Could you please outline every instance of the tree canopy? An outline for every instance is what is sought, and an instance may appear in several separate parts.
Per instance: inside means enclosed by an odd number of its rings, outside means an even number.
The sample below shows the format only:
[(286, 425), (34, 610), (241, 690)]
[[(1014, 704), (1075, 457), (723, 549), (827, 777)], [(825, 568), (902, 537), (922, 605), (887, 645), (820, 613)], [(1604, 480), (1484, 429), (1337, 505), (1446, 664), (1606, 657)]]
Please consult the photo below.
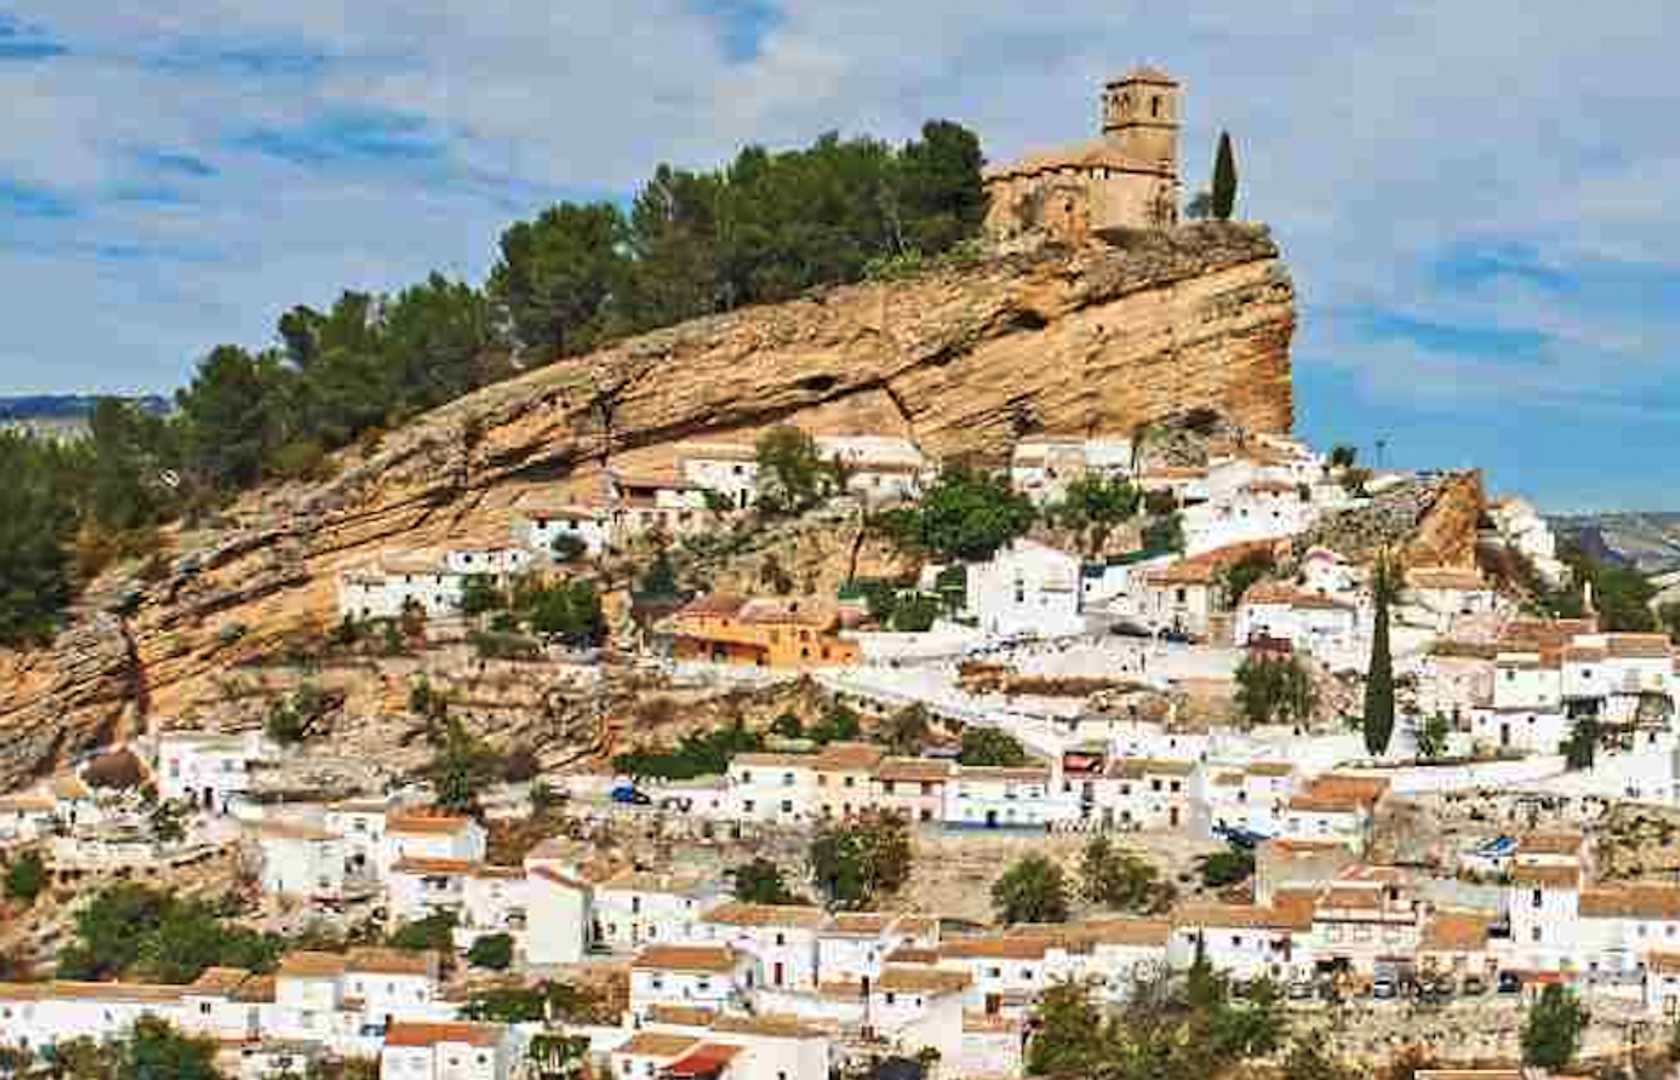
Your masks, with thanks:
[[(111, 557), (151, 552), (112, 540), (181, 515), (211, 510), (234, 492), (271, 479), (322, 478), (332, 469), (329, 453), (358, 441), (372, 450), (384, 430), (496, 380), (633, 333), (749, 304), (785, 300), (816, 286), (859, 280), (880, 260), (941, 254), (977, 234), (984, 211), (979, 141), (961, 125), (935, 120), (903, 146), (828, 133), (806, 148), (774, 152), (750, 145), (722, 168), (694, 171), (660, 165), (625, 212), (612, 203), (559, 203), (507, 227), (496, 241), (497, 259), (483, 288), (437, 274), (390, 294), (345, 290), (326, 307), (297, 303), (283, 311), (267, 344), (220, 343), (206, 351), (166, 417), (115, 400), (95, 405), (89, 438), (69, 444), (0, 432), (0, 466), (9, 481), (0, 492), (0, 647), (49, 640), (79, 585)], [(85, 555), (79, 567), (70, 556), (73, 539)]]

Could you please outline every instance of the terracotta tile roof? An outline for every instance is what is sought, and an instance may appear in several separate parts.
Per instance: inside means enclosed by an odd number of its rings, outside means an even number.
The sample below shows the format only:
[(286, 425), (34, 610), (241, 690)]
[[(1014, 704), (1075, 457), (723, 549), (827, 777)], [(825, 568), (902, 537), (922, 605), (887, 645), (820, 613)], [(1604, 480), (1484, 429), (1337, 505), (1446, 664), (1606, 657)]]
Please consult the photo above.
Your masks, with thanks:
[(1280, 545), (1277, 541), (1266, 540), (1236, 543), (1219, 548), (1148, 571), (1145, 575), (1145, 582), (1152, 585), (1211, 584), (1216, 580), (1219, 572), (1226, 565), (1238, 562), (1251, 554), (1274, 554)]
[(879, 992), (927, 993), (935, 995), (962, 992), (972, 983), (972, 976), (968, 971), (888, 964), (883, 969), (875, 985)]
[(692, 1027), (711, 1027), (718, 1017), (718, 1011), (707, 1007), (663, 1004), (653, 1004), (648, 1006), (646, 1014), (650, 1022)]
[(632, 967), (636, 968), (713, 973), (728, 973), (734, 970), (738, 957), (733, 949), (722, 945), (657, 945), (647, 947), (632, 960)]
[(188, 992), (185, 986), (114, 982), (90, 982), (58, 980), (50, 983), (50, 996), (55, 998), (150, 1003), (163, 1004), (177, 1002)]
[(1070, 933), (1094, 944), (1103, 944), (1133, 946), (1165, 946), (1170, 938), (1172, 926), (1170, 921), (1163, 919), (1133, 918), (1105, 918), (1076, 924), (1070, 927)]
[(274, 1003), (276, 995), (276, 977), (272, 975), (259, 975), (251, 978), (241, 985), (234, 993), (234, 999), (243, 1003)]
[(339, 977), (348, 969), (348, 959), (342, 955), (317, 951), (296, 951), (285, 954), (281, 959), (277, 972), (280, 977), (315, 978)]
[(14, 795), (0, 796), (0, 811), (50, 813), (56, 808), (56, 800), (50, 795), (43, 793), (25, 793)]
[(1244, 767), (1248, 775), (1272, 777), (1286, 777), (1294, 774), (1295, 766), (1290, 762), (1251, 762)]
[(892, 921), (892, 915), (879, 912), (843, 912), (832, 915), (823, 933), (872, 936), (879, 935)]
[(784, 752), (743, 752), (735, 755), (731, 760), (731, 767), (737, 766), (779, 768), (815, 768), (816, 755)]
[(337, 835), (316, 826), (301, 822), (285, 821), (259, 821), (248, 826), (258, 838), (265, 839), (328, 842), (340, 839)]
[(681, 443), (676, 449), (679, 456), (686, 459), (757, 462), (757, 447), (752, 444), (720, 443)]
[(1048, 783), (1051, 775), (1049, 766), (962, 766), (958, 773), (958, 780), (963, 781), (987, 781), (1037, 783)]
[(347, 955), (348, 969), (353, 972), (401, 975), (428, 976), (435, 972), (436, 957), (428, 951), (413, 951), (381, 947), (352, 948)]
[(784, 1013), (758, 1013), (752, 1015), (728, 1014), (720, 1015), (712, 1026), (714, 1031), (722, 1033), (758, 1035), (764, 1037), (793, 1038), (811, 1038), (822, 1034), (820, 1029), (798, 1016)]
[(1581, 880), (1581, 870), (1574, 866), (1544, 865), (1518, 865), (1513, 867), (1510, 872), (1511, 881), (1516, 884), (1575, 889), (1579, 888)]
[(471, 875), (481, 864), (469, 860), (414, 857), (405, 857), (392, 864), (391, 869), (392, 873), (456, 875)]
[(1424, 928), (1420, 947), (1424, 950), (1450, 952), (1475, 952), (1484, 950), (1487, 944), (1489, 924), (1494, 920), (1490, 913), (1445, 910), (1436, 912)]
[(743, 1047), (736, 1045), (704, 1042), (664, 1068), (663, 1072), (674, 1080), (698, 1080), (702, 1078), (714, 1078), (720, 1075), (732, 1060), (742, 1052)]
[(940, 954), (938, 948), (927, 948), (911, 946), (901, 946), (885, 956), (886, 961), (890, 963), (917, 964), (931, 964), (937, 962)]
[(1553, 833), (1533, 833), (1519, 839), (1516, 851), (1517, 855), (1575, 856), (1580, 854), (1584, 841), (1583, 835), (1578, 832), (1557, 832)]
[(1680, 952), (1658, 951), (1654, 950), (1646, 954), (1645, 962), (1648, 970), (1660, 974), (1680, 974)]
[(1444, 567), (1419, 567), (1406, 571), (1406, 583), (1410, 588), (1473, 591), (1480, 590), (1487, 587), (1480, 573), (1472, 569), (1463, 569)]
[(1110, 762), (1107, 772), (1109, 776), (1129, 779), (1137, 779), (1151, 775), (1176, 776), (1186, 776), (1195, 771), (1197, 763), (1193, 761), (1145, 758), (1125, 758)]
[(875, 772), (877, 778), (884, 781), (907, 782), (945, 782), (952, 778), (956, 770), (955, 763), (947, 760), (907, 757), (886, 757), (877, 766)]
[(1172, 922), (1175, 927), (1200, 927), (1266, 929), (1304, 929), (1310, 926), (1310, 916), (1306, 927), (1302, 927), (1294, 910), (1280, 911), (1275, 908), (1200, 902), (1183, 905), (1172, 913)]
[(698, 617), (736, 617), (747, 602), (745, 598), (726, 594), (712, 594), (695, 597), (674, 614), (673, 618)]
[(822, 628), (832, 625), (837, 617), (833, 605), (822, 599), (814, 597), (768, 598), (759, 597), (749, 600), (740, 608), (739, 617), (743, 623), (762, 625), (793, 625)]
[(0, 983), (0, 1001), (37, 1001), (42, 1000), (50, 995), (52, 983)]
[(1608, 636), (1608, 650), (1611, 655), (1620, 658), (1644, 658), (1651, 659), (1671, 657), (1674, 653), (1674, 648), (1667, 635), (1660, 633), (1613, 633)]
[(1618, 887), (1587, 889), (1580, 894), (1579, 912), (1582, 917), (1624, 917), (1671, 920), (1680, 918), (1680, 886), (1653, 884), (1629, 884)]
[(497, 1047), (503, 1039), (502, 1028), (492, 1025), (458, 1022), (414, 1022), (394, 1021), (387, 1027), (384, 1041), (386, 1046), (409, 1047), (433, 1046), (442, 1043), (456, 1043), (485, 1048)]
[(1149, 65), (1140, 65), (1132, 69), (1118, 79), (1109, 81), (1110, 86), (1128, 82), (1145, 82), (1171, 86), (1179, 85), (1175, 79), (1160, 68)]
[(838, 742), (827, 745), (816, 756), (816, 768), (820, 770), (871, 770), (883, 759), (885, 752), (880, 746), (860, 742)]
[(806, 905), (753, 904), (730, 900), (702, 915), (703, 922), (749, 927), (790, 927), (814, 929), (821, 926), (827, 917), (822, 908)]
[(1024, 936), (986, 935), (948, 939), (939, 945), (938, 950), (940, 957), (950, 959), (981, 958), (1012, 959), (1041, 959), (1054, 942), (1049, 936)]
[(452, 835), (469, 827), (472, 823), (471, 818), (449, 815), (418, 812), (387, 814), (386, 829), (387, 834), (418, 835)]
[(1346, 812), (1374, 805), (1389, 788), (1389, 780), (1382, 778), (1327, 774), (1316, 778), (1303, 790), (1291, 798), (1287, 805), (1289, 809), (1318, 812)]
[(70, 773), (61, 773), (52, 777), (48, 783), (48, 789), (53, 796), (59, 799), (78, 800), (85, 800), (94, 798), (92, 789), (79, 777)]
[(675, 1058), (700, 1045), (701, 1040), (694, 1036), (673, 1033), (642, 1031), (637, 1033), (614, 1052), (619, 1054), (660, 1058)]
[(228, 967), (211, 967), (203, 971), (197, 979), (188, 986), (190, 992), (207, 995), (230, 995), (253, 976), (250, 972), (244, 969)]

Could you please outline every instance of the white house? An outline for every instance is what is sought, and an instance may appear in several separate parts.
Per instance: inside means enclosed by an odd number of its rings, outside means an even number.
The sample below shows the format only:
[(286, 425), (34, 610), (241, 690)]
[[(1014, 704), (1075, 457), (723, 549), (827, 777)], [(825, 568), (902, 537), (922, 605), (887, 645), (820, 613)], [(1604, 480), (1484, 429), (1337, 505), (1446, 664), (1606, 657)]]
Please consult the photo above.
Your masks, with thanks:
[(891, 954), (900, 948), (931, 949), (937, 945), (939, 938), (938, 920), (930, 917), (869, 912), (840, 912), (832, 916), (821, 928), (817, 937), (817, 970), (822, 984), (860, 985), (865, 979), (877, 979)]
[(1169, 947), (1169, 960), (1174, 968), (1188, 967), (1199, 949), (1213, 968), (1244, 980), (1266, 977), (1282, 981), (1312, 969), (1311, 955), (1301, 947), (1302, 939), (1310, 937), (1312, 926), (1311, 904), (1277, 904), (1267, 907), (1206, 903), (1183, 905), (1173, 913), (1173, 933)]
[(1238, 644), (1264, 639), (1288, 642), (1293, 650), (1311, 655), (1335, 668), (1356, 667), (1364, 661), (1370, 649), (1361, 632), (1359, 612), (1355, 604), (1330, 596), (1299, 589), (1288, 583), (1260, 582), (1249, 587), (1237, 606), (1234, 637)]
[(709, 443), (686, 443), (678, 448), (679, 468), (683, 480), (719, 494), (735, 508), (744, 510), (752, 504), (757, 494), (758, 465), (756, 446), (747, 444)]
[(630, 993), (630, 1011), (638, 1021), (645, 1019), (651, 1006), (660, 1005), (695, 1006), (718, 1010), (743, 1003), (755, 984), (756, 963), (750, 955), (722, 944), (664, 944), (646, 947), (631, 962)]
[(703, 914), (695, 930), (698, 938), (727, 945), (733, 950), (755, 958), (763, 986), (775, 989), (815, 990), (817, 984), (818, 932), (827, 920), (822, 908), (794, 904), (788, 905), (754, 904), (729, 901)]
[(710, 528), (715, 524), (716, 515), (709, 507), (706, 488), (675, 475), (659, 474), (631, 474), (613, 472), (609, 478), (613, 494), (610, 499), (610, 531), (614, 537), (630, 537), (652, 532), (673, 536), (680, 536)]
[(918, 498), (932, 472), (932, 465), (913, 442), (902, 437), (871, 435), (816, 436), (814, 441), (823, 459), (840, 464), (845, 478), (846, 490), (871, 505), (884, 505)]
[(188, 731), (170, 731), (160, 734), (158, 744), (157, 781), (159, 794), (163, 799), (189, 802), (211, 813), (226, 814), (231, 802), (251, 789), (250, 766), (269, 756), (260, 734), (255, 732), (236, 735)]
[(1302, 532), (1317, 518), (1317, 508), (1304, 485), (1282, 480), (1254, 479), (1240, 485), (1227, 494), (1211, 495), (1208, 500), (1185, 508), (1182, 520), (1186, 553), (1195, 555), (1237, 543), (1286, 537)]
[(1152, 829), (1165, 828), (1175, 829), (1187, 823), (1190, 811), (1191, 777), (1198, 767), (1195, 761), (1128, 757), (1109, 761), (1103, 774), (1092, 779), (1095, 807), (1104, 826)]
[(579, 865), (580, 851), (565, 841), (549, 840), (528, 851), (523, 862), (526, 873), (525, 953), (527, 964), (538, 966), (578, 963), (586, 954), (590, 943), (592, 890)]
[(464, 577), (484, 576), (500, 585), (529, 568), (533, 557), (532, 552), (525, 547), (509, 546), (474, 546), (449, 549), (445, 555), (445, 569)]
[(411, 604), (426, 616), (436, 618), (452, 615), (459, 610), (464, 584), (464, 575), (447, 567), (442, 559), (422, 553), (395, 553), (374, 564), (350, 569), (340, 575), (338, 586), (338, 612), (340, 616), (355, 619), (390, 619), (400, 617)]
[(969, 612), (986, 632), (1002, 635), (1064, 636), (1083, 633), (1086, 625), (1080, 615), (1081, 566), (1078, 557), (1034, 541), (1019, 539), (995, 553), (988, 562), (968, 565), (966, 599)]
[(1491, 705), (1472, 709), (1471, 732), (1473, 742), (1490, 747), (1548, 754), (1557, 753), (1560, 743), (1568, 736), (1571, 725), (1563, 709), (1561, 649), (1540, 652), (1500, 653), (1495, 658)]
[(386, 877), (394, 865), (401, 860), (445, 860), (469, 863), (483, 862), (486, 853), (487, 834), (483, 826), (469, 817), (393, 808), (386, 816), (379, 851), (380, 878)]
[(816, 757), (812, 755), (749, 752), (736, 755), (729, 764), (730, 799), (737, 817), (743, 820), (795, 824), (813, 820), (817, 814)]
[(510, 1080), (516, 1063), (515, 1049), (508, 1029), (500, 1025), (453, 1022), (398, 1022), (386, 1031), (380, 1059), (380, 1080)]
[(973, 766), (960, 769), (954, 783), (947, 785), (946, 823), (991, 828), (1025, 827), (1040, 828), (1052, 821), (1077, 816), (1076, 803), (1058, 799), (1053, 795), (1051, 770), (1046, 766)]
[(583, 553), (591, 557), (598, 556), (606, 549), (609, 539), (609, 515), (603, 507), (574, 503), (545, 503), (539, 502), (522, 507), (514, 519), (513, 530), (514, 539), (530, 551), (552, 556), (556, 553), (555, 545), (564, 536), (582, 545)]
[(80, 825), (97, 825), (103, 818), (92, 789), (75, 774), (66, 772), (58, 774), (37, 784), (26, 791), (0, 796), (0, 840), (35, 840), (58, 828), (73, 829)]
[(595, 944), (616, 950), (634, 950), (651, 943), (679, 943), (695, 939), (695, 927), (702, 915), (725, 897), (727, 890), (720, 881), (696, 875), (682, 876), (627, 870), (595, 886), (592, 910), (592, 939)]
[(344, 839), (327, 830), (304, 822), (267, 820), (253, 823), (249, 828), (259, 859), (259, 882), (265, 894), (337, 901), (345, 894), (347, 858)]
[(963, 1033), (963, 1002), (973, 980), (968, 971), (909, 965), (888, 965), (871, 984), (869, 994), (869, 1020), (875, 1036), (886, 1041), (905, 1056), (913, 1056), (926, 1047), (938, 1051), (941, 1061), (956, 1061), (962, 1053)]
[(1496, 610), (1498, 595), (1486, 582), (1478, 571), (1443, 567), (1418, 567), (1406, 571), (1403, 599), (1410, 607), (1421, 610), (1440, 632), (1448, 631), (1456, 619), (1462, 616), (1486, 615)]
[(1287, 800), (1278, 819), (1278, 836), (1283, 839), (1302, 841), (1334, 840), (1344, 844), (1357, 854), (1365, 851), (1376, 808), (1387, 794), (1389, 783), (1387, 779), (1333, 774), (1324, 774), (1311, 780)]

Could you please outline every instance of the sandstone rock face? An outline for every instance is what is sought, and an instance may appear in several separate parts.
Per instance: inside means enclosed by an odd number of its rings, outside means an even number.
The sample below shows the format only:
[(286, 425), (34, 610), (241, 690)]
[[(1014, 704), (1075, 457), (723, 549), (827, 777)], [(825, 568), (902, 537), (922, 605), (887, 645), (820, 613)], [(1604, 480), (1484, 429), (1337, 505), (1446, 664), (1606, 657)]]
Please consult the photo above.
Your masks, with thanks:
[(604, 462), (631, 469), (670, 462), (676, 442), (691, 438), (751, 440), (764, 427), (793, 420), (818, 432), (908, 434), (932, 456), (1003, 456), (1017, 437), (1033, 432), (1126, 434), (1142, 423), (1203, 408), (1248, 431), (1287, 432), (1293, 420), (1288, 347), (1294, 330), (1293, 286), (1264, 228), (1212, 223), (1122, 238), (1110, 247), (1013, 255), (935, 271), (914, 279), (834, 288), (794, 302), (694, 321), (536, 370), (447, 405), (388, 435), (376, 452), (345, 451), (332, 481), (272, 488), (243, 497), (218, 528), (174, 535), (175, 571), (160, 582), (103, 581), (96, 594), (138, 593), (126, 620), (87, 614), (49, 650), (0, 660), (0, 788), (16, 784), (48, 760), (163, 717), (213, 723), (220, 681), (241, 661), (273, 654), (291, 634), (316, 632), (332, 623), (337, 573), (390, 549), (440, 548), (463, 537), (505, 536), (511, 512), (530, 494), (573, 495), (597, 485)]

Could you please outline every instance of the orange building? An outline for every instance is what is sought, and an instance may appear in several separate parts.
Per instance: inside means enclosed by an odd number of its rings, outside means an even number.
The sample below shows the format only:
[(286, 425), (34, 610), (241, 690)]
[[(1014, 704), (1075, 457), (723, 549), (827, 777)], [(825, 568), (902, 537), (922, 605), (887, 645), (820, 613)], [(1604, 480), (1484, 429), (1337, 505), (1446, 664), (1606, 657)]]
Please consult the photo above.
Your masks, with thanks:
[(672, 658), (681, 661), (701, 661), (778, 668), (793, 668), (854, 664), (860, 659), (857, 644), (838, 637), (839, 619), (836, 607), (811, 598), (755, 599), (716, 595), (697, 598), (669, 617), (662, 626), (669, 639)]

